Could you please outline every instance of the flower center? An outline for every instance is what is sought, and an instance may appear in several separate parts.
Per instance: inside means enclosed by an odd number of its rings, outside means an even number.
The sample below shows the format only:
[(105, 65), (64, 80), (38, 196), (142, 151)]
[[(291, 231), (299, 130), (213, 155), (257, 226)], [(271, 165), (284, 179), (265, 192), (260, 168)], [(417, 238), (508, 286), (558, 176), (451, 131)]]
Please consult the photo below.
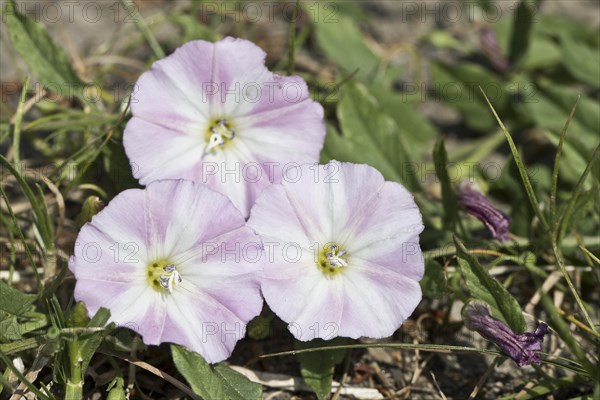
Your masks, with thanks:
[(212, 124), (208, 130), (206, 135), (207, 145), (205, 150), (205, 154), (209, 152), (213, 151), (218, 148), (223, 147), (229, 142), (234, 139), (236, 134), (228, 120), (224, 119), (218, 119)]
[(339, 273), (346, 267), (348, 267), (348, 258), (347, 251), (336, 244), (326, 244), (320, 253), (318, 260), (318, 266), (325, 275), (331, 276)]
[(175, 265), (167, 260), (161, 259), (149, 264), (147, 270), (147, 281), (154, 289), (161, 292), (167, 289), (171, 294), (174, 288), (178, 286), (182, 281), (182, 279), (175, 266)]

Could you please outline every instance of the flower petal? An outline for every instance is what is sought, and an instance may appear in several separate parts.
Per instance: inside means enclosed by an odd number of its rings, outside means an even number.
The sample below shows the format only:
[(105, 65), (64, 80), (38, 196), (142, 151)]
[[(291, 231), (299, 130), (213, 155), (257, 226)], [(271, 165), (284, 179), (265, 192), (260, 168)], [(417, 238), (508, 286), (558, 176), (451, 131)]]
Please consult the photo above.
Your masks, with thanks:
[(200, 170), (199, 165), (205, 146), (200, 130), (197, 137), (180, 133), (169, 128), (162, 126), (137, 118), (132, 118), (126, 127), (123, 140), (126, 153), (132, 164), (133, 175), (144, 185), (156, 180), (176, 177), (180, 179), (195, 179)]
[(198, 290), (192, 285), (186, 285), (177, 291), (169, 298), (168, 313), (165, 323), (165, 327), (161, 340), (165, 342), (170, 342), (182, 345), (201, 354), (210, 363), (222, 361), (230, 356), (237, 341), (244, 337), (247, 321), (242, 321), (234, 314), (215, 300)]
[(157, 228), (160, 232), (164, 232), (164, 255), (175, 260), (178, 256), (194, 247), (199, 243), (210, 240), (226, 233), (244, 226), (245, 220), (227, 197), (210, 189), (206, 186), (188, 181), (167, 180), (152, 182), (146, 189), (148, 207), (156, 220)]
[(399, 273), (406, 277), (416, 281), (420, 281), (424, 273), (424, 258), (419, 243), (419, 239), (418, 235), (410, 235), (400, 234), (391, 238), (379, 241), (352, 252), (353, 259), (356, 258), (369, 261), (393, 272)]
[[(91, 315), (103, 306), (111, 310), (111, 321), (130, 328), (141, 334), (146, 344), (158, 344), (167, 341), (185, 345), (202, 353), (209, 362), (219, 361), (229, 356), (236, 342), (245, 334), (245, 325), (260, 312), (262, 305), (259, 283), (262, 272), (262, 244), (253, 231), (245, 227), (244, 217), (226, 197), (202, 185), (187, 181), (155, 181), (143, 190), (135, 189), (127, 190), (113, 200), (83, 228), (78, 238), (75, 255), (70, 259), (69, 266), (77, 278), (75, 297), (86, 304)], [(203, 260), (194, 252), (210, 241), (234, 246), (233, 256), (242, 256), (240, 261), (227, 259), (218, 264), (215, 257)], [(133, 254), (126, 255), (127, 243), (114, 245), (112, 240), (125, 241), (138, 245), (139, 259), (133, 260)], [(85, 247), (97, 246), (98, 252), (84, 252)], [(170, 279), (168, 287), (164, 287), (162, 279)], [(202, 335), (215, 337), (205, 339)]]
[(364, 260), (351, 259), (349, 267), (344, 272), (344, 287), (345, 291), (342, 321), (339, 335), (354, 338), (365, 336), (373, 338), (382, 338), (391, 336), (394, 332), (412, 313), (422, 298), (420, 286), (418, 282), (403, 275)]
[(192, 41), (178, 48), (172, 55), (154, 63), (150, 70), (142, 74), (136, 85), (131, 102), (132, 113), (135, 117), (167, 127), (185, 132), (185, 127), (196, 125), (206, 125), (210, 112), (210, 95), (206, 92), (213, 78), (214, 48), (213, 43), (202, 41)]
[[(414, 310), (421, 299), (421, 291), (418, 281), (423, 275), (424, 265), (418, 237), (423, 228), (420, 214), (412, 197), (401, 185), (384, 181), (380, 173), (370, 166), (331, 162), (325, 166), (303, 165), (294, 180), (283, 178), (281, 185), (274, 185), (264, 190), (253, 208), (248, 223), (263, 239), (268, 261), (264, 268), (262, 288), (265, 299), (273, 311), (289, 324), (289, 329), (295, 337), (305, 341), (316, 337), (325, 338), (324, 326), (335, 327), (335, 335), (354, 337), (366, 336), (379, 338), (391, 335)], [(295, 245), (301, 250), (301, 256), (295, 259), (284, 252), (269, 253), (268, 247), (274, 243), (282, 249), (286, 246)], [(332, 269), (324, 272), (319, 265), (322, 256), (329, 260)], [(313, 251), (320, 251), (329, 242), (339, 247), (322, 254)]]

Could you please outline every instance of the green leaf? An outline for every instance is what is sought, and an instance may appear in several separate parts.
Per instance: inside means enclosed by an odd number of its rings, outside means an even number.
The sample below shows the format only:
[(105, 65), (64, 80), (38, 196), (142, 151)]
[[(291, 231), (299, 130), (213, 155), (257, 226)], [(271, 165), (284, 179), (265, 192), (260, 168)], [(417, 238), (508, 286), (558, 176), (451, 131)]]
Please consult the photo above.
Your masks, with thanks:
[(495, 317), (501, 319), (516, 332), (524, 332), (526, 328), (525, 320), (522, 314), (521, 308), (516, 300), (504, 287), (500, 282), (490, 276), (486, 269), (482, 267), (476, 257), (470, 254), (460, 240), (455, 235), (454, 240), (456, 246), (459, 265), (467, 286), (470, 292), (471, 297), (483, 301), (489, 305), (492, 313)]
[(484, 97), (487, 103), (504, 134), (508, 143), (516, 165), (518, 169), (524, 188), (533, 210), (540, 221), (542, 227), (545, 232), (549, 232), (550, 230), (547, 222), (539, 207), (539, 203), (526, 168), (521, 158), (520, 154), (510, 133), (505, 126), (491, 102), (485, 93), (483, 89), (481, 89)]
[(33, 74), (49, 89), (60, 94), (65, 97), (71, 93), (84, 102), (88, 102), (84, 95), (84, 84), (75, 73), (71, 66), (70, 60), (62, 48), (56, 45), (42, 24), (18, 12), (13, 0), (6, 3), (3, 19), (6, 18), (10, 38), (15, 48), (26, 63)]
[[(487, 112), (487, 108), (478, 93), (478, 85), (484, 88), (493, 89), (498, 94), (503, 85), (490, 72), (477, 65), (464, 63), (457, 66), (447, 66), (437, 62), (431, 63), (432, 84), (436, 91), (438, 96), (450, 106), (459, 110), (464, 118), (466, 125), (475, 130), (482, 132), (488, 132), (495, 126), (495, 122), (492, 116)], [(508, 98), (505, 93), (500, 95), (500, 100)]]
[(535, 17), (537, 21), (534, 27), (534, 32), (537, 34), (543, 35), (554, 38), (559, 38), (564, 35), (568, 35), (574, 40), (582, 42), (597, 40), (598, 36), (597, 30), (588, 24), (581, 23), (581, 22), (563, 15), (539, 13)]
[(346, 73), (350, 73), (358, 69), (357, 77), (363, 80), (369, 80), (375, 76), (380, 60), (365, 43), (363, 36), (356, 23), (352, 18), (337, 12), (338, 5), (333, 2), (316, 2), (311, 4), (307, 12), (311, 16), (314, 23), (317, 43), (328, 58), (338, 64)]
[(172, 345), (171, 348), (174, 362), (177, 368), (191, 386), (192, 390), (206, 400), (260, 400), (262, 397), (262, 389), (261, 385), (250, 381), (245, 377), (227, 366), (220, 363), (212, 366), (207, 363), (202, 356), (183, 347), (176, 345)]
[(522, 0), (516, 10), (516, 16), (511, 35), (509, 50), (509, 59), (511, 64), (518, 65), (526, 53), (529, 46), (530, 39), (533, 22), (533, 6), (529, 4), (529, 0)]
[[(588, 96), (582, 94), (580, 89), (575, 89), (570, 87), (558, 85), (554, 82), (549, 80), (543, 80), (540, 85), (543, 90), (542, 93), (547, 101), (551, 101), (563, 110), (561, 114), (565, 116), (565, 121), (571, 110), (576, 99), (580, 97), (577, 107), (577, 111), (574, 116), (574, 120), (580, 125), (586, 138), (581, 138), (584, 140), (589, 140), (588, 150), (593, 150), (593, 145), (598, 142), (598, 137), (597, 133), (600, 128), (600, 102)], [(568, 132), (572, 132), (571, 127)]]
[(4, 320), (0, 321), (0, 343), (7, 343), (13, 341), (22, 339), (22, 337), (19, 326), (16, 316), (12, 316)]
[[(33, 212), (35, 216), (35, 222), (44, 244), (46, 248), (52, 248), (54, 245), (52, 231), (52, 227), (45, 225), (49, 218), (49, 217), (40, 206), (39, 202), (31, 188), (27, 183), (23, 176), (20, 173), (4, 156), (0, 154), (0, 163), (13, 175), (14, 175), (19, 185), (31, 204)], [(10, 205), (7, 201), (7, 206), (10, 207)], [(36, 271), (36, 278), (37, 276), (37, 269)]]
[(425, 270), (423, 278), (420, 283), (424, 296), (433, 299), (439, 299), (446, 293), (447, 283), (442, 265), (433, 259), (427, 258), (425, 261)]
[(568, 35), (561, 36), (562, 52), (564, 65), (571, 75), (582, 82), (590, 84), (596, 87), (600, 87), (600, 63), (597, 61), (600, 60), (600, 48), (592, 48), (580, 42), (575, 41)]
[(368, 91), (364, 85), (354, 82), (349, 82), (344, 86), (343, 97), (338, 106), (337, 112), (343, 136), (338, 135), (331, 128), (326, 139), (325, 150), (328, 155), (341, 161), (369, 164), (379, 170), (387, 180), (392, 180), (402, 183), (414, 192), (420, 190), (420, 184), (415, 171), (416, 163), (412, 162), (396, 123), (390, 116), (380, 111), (378, 103)]
[(437, 136), (437, 131), (435, 127), (416, 110), (416, 106), (410, 103), (406, 94), (399, 94), (387, 89), (381, 85), (369, 87), (369, 92), (376, 98), (381, 109), (384, 112), (395, 120), (400, 134), (410, 140), (410, 143), (416, 143), (418, 144), (427, 143), (429, 148), (429, 141)]
[(560, 48), (553, 40), (541, 35), (534, 35), (532, 39), (527, 52), (524, 56), (521, 66), (525, 69), (530, 70), (541, 68), (546, 68), (554, 66), (558, 64), (562, 61), (562, 53)]
[(168, 15), (167, 19), (181, 28), (182, 34), (178, 40), (183, 43), (194, 40), (205, 40), (213, 42), (220, 39), (220, 35), (213, 29), (199, 21), (195, 16), (183, 14), (176, 15)]
[(0, 280), (0, 311), (11, 315), (18, 316), (24, 314), (31, 306), (36, 299), (36, 295), (26, 294), (9, 286)]
[(251, 338), (257, 340), (261, 340), (266, 339), (269, 335), (271, 326), (271, 322), (275, 314), (270, 313), (267, 315), (260, 315), (254, 318), (248, 323), (247, 328), (247, 335)]
[[(342, 362), (346, 354), (346, 349), (334, 349), (324, 351), (305, 353), (300, 353), (297, 355), (301, 368), (301, 373), (306, 383), (313, 389), (319, 400), (328, 398), (331, 391), (334, 369), (336, 365)], [(329, 346), (345, 345), (347, 341), (345, 338), (337, 338), (332, 340), (327, 341), (320, 339), (316, 339), (309, 342), (305, 342), (295, 341), (295, 349), (300, 350)]]
[[(569, 182), (573, 184), (576, 183), (582, 171), (586, 168), (587, 162), (582, 156), (573, 143), (577, 141), (577, 138), (569, 139), (563, 143), (563, 150), (561, 156), (561, 163), (559, 164), (560, 178), (565, 181)], [(543, 132), (553, 145), (559, 146), (560, 136), (557, 132), (546, 130)]]
[[(101, 332), (94, 333), (90, 335), (86, 335), (86, 338), (80, 340), (79, 353), (78, 359), (81, 364), (81, 371), (85, 374), (91, 360), (107, 333), (106, 331), (99, 331)], [(97, 327), (104, 327), (110, 317), (110, 311), (105, 308), (100, 308), (86, 326), (90, 328)]]
[[(598, 131), (600, 127), (600, 103), (586, 96), (581, 96), (574, 116), (569, 126), (569, 133), (568, 138), (564, 144), (563, 160), (560, 164), (561, 178), (575, 184), (588, 161), (590, 154), (598, 143)], [(543, 84), (543, 90), (536, 94), (536, 102), (526, 103), (527, 110), (537, 126), (548, 130), (547, 134), (554, 145), (558, 144), (560, 133), (565, 123), (569, 118), (569, 114), (574, 102), (577, 98), (578, 92), (572, 89), (552, 84)]]
[(443, 226), (445, 230), (453, 231), (458, 217), (458, 210), (456, 196), (451, 183), (446, 167), (448, 163), (447, 154), (445, 149), (443, 137), (440, 137), (434, 146), (433, 157), (436, 174), (440, 182), (442, 191), (442, 197), (444, 209)]

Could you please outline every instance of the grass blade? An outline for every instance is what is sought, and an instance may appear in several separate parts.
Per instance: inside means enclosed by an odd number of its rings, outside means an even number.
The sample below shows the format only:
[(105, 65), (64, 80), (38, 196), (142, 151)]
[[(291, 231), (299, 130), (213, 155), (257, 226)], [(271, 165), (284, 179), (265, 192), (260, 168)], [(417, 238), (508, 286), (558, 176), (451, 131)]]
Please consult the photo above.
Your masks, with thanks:
[(292, 12), (292, 15), (290, 23), (289, 40), (289, 47), (288, 60), (287, 71), (288, 75), (293, 75), (295, 70), (295, 64), (296, 42), (296, 38), (297, 22), (298, 12), (300, 5), (299, 0), (296, 0), (295, 6)]
[(142, 35), (149, 45), (155, 56), (159, 59), (165, 58), (166, 56), (163, 50), (158, 42), (150, 30), (148, 26), (145, 21), (140, 14), (136, 5), (130, 0), (121, 0), (121, 2), (131, 17), (132, 16), (134, 19), (136, 24)]
[(560, 161), (564, 140), (570, 124), (573, 118), (579, 101), (581, 97), (579, 94), (573, 106), (569, 116), (561, 133), (559, 141), (557, 148), (553, 170), (552, 179), (552, 185), (550, 199), (550, 211), (551, 217), (554, 223), (556, 222), (555, 218), (556, 214), (556, 196), (558, 185), (558, 181), (559, 167)]
[(13, 142), (13, 159), (14, 163), (18, 168), (20, 164), (20, 141), (21, 127), (23, 118), (24, 110), (24, 106), (26, 98), (27, 91), (29, 87), (30, 78), (27, 77), (23, 85), (20, 99), (14, 119)]
[(528, 175), (517, 148), (511, 135), (503, 123), (489, 99), (482, 88), (480, 86), (480, 89), (485, 99), (493, 114), (505, 135), (512, 153), (519, 172), (528, 197), (531, 205), (535, 213), (546, 232), (550, 232), (549, 226), (539, 207), (539, 204)]

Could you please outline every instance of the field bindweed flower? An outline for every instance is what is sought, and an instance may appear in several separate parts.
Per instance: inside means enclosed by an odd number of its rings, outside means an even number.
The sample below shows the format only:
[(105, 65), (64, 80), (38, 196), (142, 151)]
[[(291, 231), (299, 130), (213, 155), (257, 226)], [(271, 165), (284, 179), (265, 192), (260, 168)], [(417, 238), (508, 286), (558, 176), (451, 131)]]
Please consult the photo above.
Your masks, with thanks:
[(519, 367), (534, 363), (540, 364), (540, 357), (541, 346), (544, 337), (548, 332), (548, 326), (542, 321), (534, 332), (529, 332), (518, 334), (512, 331), (507, 325), (491, 316), (486, 306), (476, 302), (471, 302), (463, 309), (463, 319), (466, 327), (471, 330), (478, 332), (481, 336), (499, 346), (502, 351), (517, 363)]
[(245, 226), (245, 219), (227, 198), (203, 185), (187, 181), (155, 181), (143, 189), (130, 189), (119, 194), (80, 231), (69, 267), (76, 277), (75, 298), (84, 302), (90, 314), (94, 315), (101, 306), (111, 311), (111, 321), (134, 330), (141, 334), (145, 343), (151, 345), (170, 342), (183, 345), (205, 357), (211, 363), (226, 359), (231, 353), (237, 341), (245, 335), (246, 324), (261, 311), (260, 277), (262, 273), (262, 244), (254, 232)]
[(213, 189), (227, 195), (246, 217), (257, 196), (266, 186), (279, 181), (286, 164), (317, 162), (324, 143), (325, 127), (323, 120), (323, 107), (309, 98), (309, 90), (303, 79), (297, 76), (285, 77), (271, 73), (265, 66), (265, 53), (252, 42), (228, 37), (218, 42), (192, 41), (180, 47), (171, 55), (157, 62), (139, 78), (131, 100), (132, 118), (127, 125), (123, 139), (126, 152), (133, 166), (135, 176), (144, 185), (159, 179), (185, 179), (204, 183)]
[(484, 223), (488, 229), (492, 234), (492, 236), (502, 242), (509, 240), (509, 231), (510, 217), (501, 211), (492, 206), (488, 199), (478, 191), (474, 189), (472, 182), (464, 181), (459, 185), (459, 189), (457, 193), (458, 203), (468, 214), (472, 215)]
[(267, 260), (261, 286), (265, 299), (272, 310), (287, 323), (290, 331), (298, 340), (307, 341), (315, 338), (330, 339), (336, 336), (355, 338), (363, 336), (378, 338), (390, 336), (414, 310), (422, 297), (419, 282), (424, 272), (424, 263), (418, 237), (423, 228), (421, 214), (411, 194), (399, 183), (387, 182), (377, 170), (369, 166), (333, 161), (326, 165), (302, 165), (294, 179), (283, 179), (281, 184), (266, 188), (252, 209), (248, 223), (263, 239)]

